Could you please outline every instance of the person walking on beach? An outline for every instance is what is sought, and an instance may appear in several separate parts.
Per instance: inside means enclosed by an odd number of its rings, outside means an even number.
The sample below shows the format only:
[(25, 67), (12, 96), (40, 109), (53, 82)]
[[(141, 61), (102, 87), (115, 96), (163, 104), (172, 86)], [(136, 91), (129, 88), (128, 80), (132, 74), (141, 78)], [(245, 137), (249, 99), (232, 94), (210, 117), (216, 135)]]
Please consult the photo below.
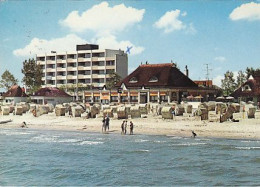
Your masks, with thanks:
[(106, 124), (106, 120), (104, 116), (102, 122), (102, 134), (105, 129), (106, 132), (106, 126), (105, 128)]
[(124, 130), (125, 120), (124, 120), (121, 125), (121, 134), (124, 134)]
[(105, 127), (106, 125), (105, 132), (107, 127), (109, 131), (109, 122), (110, 120), (108, 114), (105, 120)]
[(127, 120), (125, 121), (124, 130), (124, 134), (128, 133), (127, 132)]
[(133, 130), (134, 126), (132, 121), (130, 121), (130, 135), (133, 135)]
[(197, 135), (193, 130), (192, 132), (192, 136), (194, 139)]

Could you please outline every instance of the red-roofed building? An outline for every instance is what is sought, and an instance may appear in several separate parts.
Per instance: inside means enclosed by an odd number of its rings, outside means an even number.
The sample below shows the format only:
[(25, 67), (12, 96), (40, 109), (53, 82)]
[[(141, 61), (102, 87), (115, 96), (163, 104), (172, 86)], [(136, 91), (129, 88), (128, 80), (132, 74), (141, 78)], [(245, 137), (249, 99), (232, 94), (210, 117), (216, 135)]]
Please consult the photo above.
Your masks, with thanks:
[[(188, 77), (179, 70), (174, 63), (167, 63), (163, 64), (147, 64), (141, 65), (129, 75), (116, 85), (118, 89), (118, 93), (112, 90), (109, 98), (107, 99), (111, 102), (138, 103), (146, 103), (153, 102), (157, 103), (164, 102), (180, 102), (190, 95), (194, 96), (199, 96), (206, 101), (210, 99), (215, 97), (217, 93), (217, 89), (207, 88), (201, 88)], [(87, 93), (84, 95), (88, 97), (90, 101), (93, 96), (93, 102), (100, 101), (102, 102), (103, 94), (101, 94), (105, 91), (101, 91), (94, 94)], [(188, 70), (186, 67), (186, 73)]]
[(10, 103), (14, 105), (17, 103), (22, 102), (26, 102), (28, 100), (28, 96), (24, 91), (24, 89), (17, 85), (13, 85), (7, 92), (2, 95), (3, 99), (3, 102), (6, 103)]
[(255, 76), (250, 76), (248, 80), (232, 93), (231, 95), (240, 101), (246, 101), (244, 102), (252, 101), (256, 104), (258, 103), (259, 106), (260, 98), (260, 75), (253, 75)]
[(70, 102), (72, 101), (72, 96), (68, 95), (66, 92), (55, 87), (45, 87), (40, 89), (31, 96), (31, 100), (36, 103), (39, 104), (45, 104), (49, 103), (54, 105), (59, 104)]

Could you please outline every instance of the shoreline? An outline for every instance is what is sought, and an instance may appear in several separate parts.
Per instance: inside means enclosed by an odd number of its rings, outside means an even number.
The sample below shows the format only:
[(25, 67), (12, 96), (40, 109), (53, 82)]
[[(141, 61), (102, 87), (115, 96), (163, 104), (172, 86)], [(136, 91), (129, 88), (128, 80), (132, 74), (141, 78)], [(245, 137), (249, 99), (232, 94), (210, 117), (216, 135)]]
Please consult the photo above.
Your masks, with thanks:
[[(146, 118), (128, 119), (127, 135), (129, 135), (129, 122), (133, 120), (134, 126), (134, 135), (158, 135), (182, 137), (191, 137), (191, 131), (193, 130), (197, 134), (197, 138), (212, 138), (235, 139), (260, 140), (260, 119), (244, 119), (239, 122), (223, 122), (225, 123), (202, 121), (196, 121), (186, 120), (180, 117), (176, 120), (166, 120), (151, 115)], [(9, 128), (19, 129), (23, 121), (26, 122), (29, 129), (46, 130), (69, 131), (77, 131), (91, 133), (102, 133), (101, 129), (102, 123), (102, 118), (96, 118), (88, 119), (69, 117), (68, 116), (56, 117), (54, 113), (46, 114), (39, 117), (34, 117), (31, 113), (27, 113), (20, 116), (11, 115), (7, 116), (0, 116), (0, 121), (12, 119), (12, 122), (0, 124), (0, 129)], [(110, 123), (110, 130), (109, 134), (121, 134), (121, 124), (123, 120), (120, 120), (111, 118)]]

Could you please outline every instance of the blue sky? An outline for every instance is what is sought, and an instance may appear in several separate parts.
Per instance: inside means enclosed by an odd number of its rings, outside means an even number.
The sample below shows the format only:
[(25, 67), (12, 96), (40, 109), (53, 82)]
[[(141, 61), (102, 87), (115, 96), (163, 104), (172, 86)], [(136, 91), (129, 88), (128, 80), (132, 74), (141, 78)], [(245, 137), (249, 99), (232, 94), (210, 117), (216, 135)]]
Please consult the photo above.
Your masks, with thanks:
[(49, 1), (45, 0), (39, 1), (10, 1), (0, 0), (0, 75), (7, 69), (20, 80), (24, 77), (21, 71), (23, 61), (40, 53), (49, 52), (53, 50), (61, 52), (75, 50), (75, 45), (85, 43), (97, 43), (102, 48), (109, 48), (126, 50), (126, 46), (133, 46), (129, 59), (129, 73), (136, 69), (141, 62), (160, 63), (176, 62), (182, 71), (188, 66), (191, 79), (196, 80), (205, 79), (206, 73), (206, 63), (211, 68), (210, 75), (215, 84), (219, 85), (224, 73), (229, 70), (235, 73), (248, 67), (260, 68), (260, 1), (220, 1), (178, 1), (163, 0), (115, 1)]

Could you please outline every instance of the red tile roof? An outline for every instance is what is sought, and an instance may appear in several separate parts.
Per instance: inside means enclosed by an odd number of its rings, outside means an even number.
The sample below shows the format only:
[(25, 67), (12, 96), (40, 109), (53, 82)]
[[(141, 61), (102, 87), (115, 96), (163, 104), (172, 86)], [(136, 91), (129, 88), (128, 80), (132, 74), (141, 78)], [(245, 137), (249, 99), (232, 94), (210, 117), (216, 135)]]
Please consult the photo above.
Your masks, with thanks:
[[(153, 87), (197, 87), (199, 86), (192, 81), (192, 80), (182, 73), (179, 69), (175, 67), (173, 63), (167, 63), (163, 64), (150, 64), (140, 65), (138, 68), (116, 85), (116, 86), (120, 87), (123, 82), (127, 87), (140, 87), (144, 86)], [(159, 80), (156, 82), (152, 82), (149, 80), (153, 77), (155, 77)], [(134, 77), (137, 79), (137, 82), (132, 82), (132, 84), (130, 80)]]
[(28, 97), (28, 95), (26, 95), (24, 91), (21, 87), (17, 85), (13, 85), (7, 92), (3, 94), (3, 97)]
[(47, 88), (42, 88), (40, 89), (36, 92), (35, 93), (33, 96), (37, 96), (52, 97), (71, 97), (71, 96), (62, 90), (59, 89), (55, 87), (45, 87)]
[[(231, 95), (236, 98), (241, 97), (251, 97), (256, 96), (260, 97), (260, 75), (256, 75), (252, 77), (255, 79), (249, 79), (237, 89), (236, 89)], [(249, 86), (251, 90), (243, 90), (243, 88), (247, 85)]]

